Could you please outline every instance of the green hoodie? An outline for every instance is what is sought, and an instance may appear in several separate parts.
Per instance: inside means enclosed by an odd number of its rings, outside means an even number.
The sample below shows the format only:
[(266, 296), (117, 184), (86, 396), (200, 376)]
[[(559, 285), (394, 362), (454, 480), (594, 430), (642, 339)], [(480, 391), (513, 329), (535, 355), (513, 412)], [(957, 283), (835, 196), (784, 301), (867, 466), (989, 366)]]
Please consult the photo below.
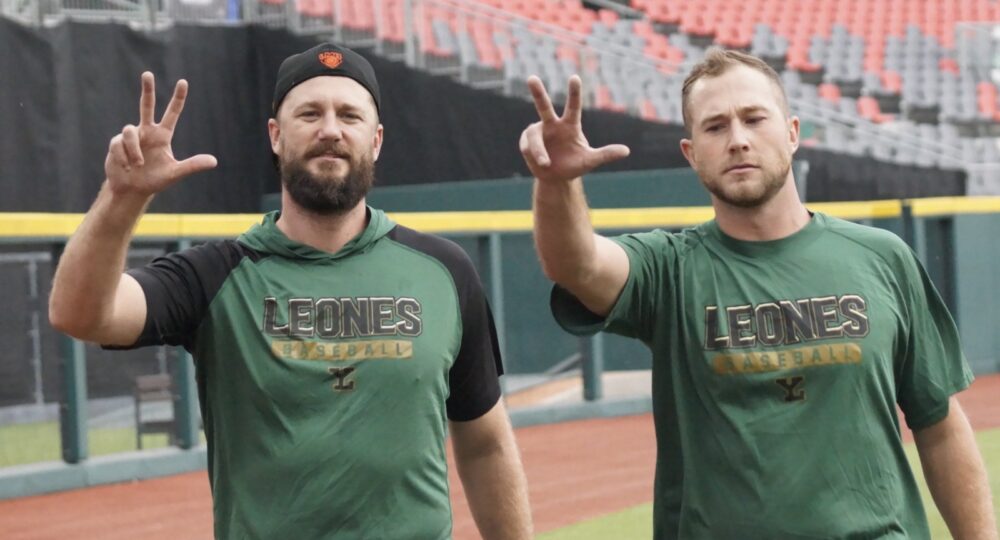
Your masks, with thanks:
[(336, 253), (325, 252), (291, 240), (277, 227), (279, 212), (271, 212), (265, 215), (262, 222), (254, 225), (236, 240), (259, 252), (271, 254), (294, 260), (328, 261), (346, 258), (370, 248), (380, 239), (390, 232), (397, 225), (380, 210), (368, 207), (368, 223), (364, 231), (346, 244)]
[(137, 346), (155, 343), (182, 344), (194, 354), (205, 432), (217, 538), (303, 539), (324, 538), (434, 539), (451, 537), (451, 516), (445, 448), (446, 419), (469, 420), (489, 411), (499, 398), (499, 358), (492, 321), (478, 278), (467, 256), (454, 243), (397, 226), (380, 211), (370, 208), (367, 229), (336, 253), (326, 253), (288, 239), (276, 226), (277, 212), (268, 215), (237, 240), (207, 244), (162, 259), (132, 272), (145, 290), (151, 314)]

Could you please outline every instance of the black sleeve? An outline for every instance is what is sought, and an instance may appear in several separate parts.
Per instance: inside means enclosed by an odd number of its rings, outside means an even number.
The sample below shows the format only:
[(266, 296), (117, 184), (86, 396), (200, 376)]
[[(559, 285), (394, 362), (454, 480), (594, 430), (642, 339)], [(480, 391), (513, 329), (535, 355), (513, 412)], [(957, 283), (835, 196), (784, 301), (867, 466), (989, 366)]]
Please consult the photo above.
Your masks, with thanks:
[(492, 313), (486, 299), (480, 279), (468, 255), (454, 242), (437, 236), (420, 233), (398, 225), (388, 234), (392, 239), (437, 259), (449, 270), (457, 291), (462, 320), (462, 336), (460, 349), (449, 373), (450, 395), (446, 403), (448, 418), (454, 421), (469, 421), (480, 417), (493, 408), (500, 399), (501, 393), (499, 378), (503, 371), (498, 339)]
[(125, 272), (136, 279), (144, 291), (147, 307), (147, 314), (143, 331), (135, 343), (126, 347), (106, 347), (128, 349), (152, 345), (181, 345), (190, 351), (193, 345), (196, 331), (210, 303), (232, 270), (247, 256), (258, 261), (260, 254), (248, 247), (233, 240), (211, 242), (156, 258), (146, 266), (130, 269)]

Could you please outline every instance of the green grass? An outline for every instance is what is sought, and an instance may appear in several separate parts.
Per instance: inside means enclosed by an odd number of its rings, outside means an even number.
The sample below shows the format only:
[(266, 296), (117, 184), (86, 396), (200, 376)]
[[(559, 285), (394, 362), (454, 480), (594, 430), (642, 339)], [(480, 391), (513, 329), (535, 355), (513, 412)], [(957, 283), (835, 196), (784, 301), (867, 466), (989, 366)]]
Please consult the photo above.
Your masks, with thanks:
[[(19, 465), (40, 462), (61, 460), (60, 438), (58, 425), (55, 421), (41, 423), (19, 424), (0, 426), (0, 467)], [(105, 429), (93, 429), (88, 431), (88, 450), (91, 457), (136, 450), (135, 428), (107, 428)], [(143, 437), (143, 449), (163, 448), (167, 446), (168, 440), (166, 434), (150, 434)]]
[(612, 514), (592, 519), (535, 536), (537, 540), (573, 540), (642, 539), (647, 540), (653, 537), (652, 510), (652, 503), (647, 503)]
[[(648, 503), (627, 509), (617, 513), (591, 519), (553, 531), (538, 535), (537, 540), (602, 540), (613, 538), (624, 540), (652, 538), (652, 504)], [(978, 445), (986, 463), (992, 491), (994, 495), (994, 511), (1000, 523), (1000, 428), (976, 432)], [(905, 449), (918, 482), (928, 516), (932, 539), (951, 539), (946, 526), (929, 494), (918, 459), (915, 446), (911, 442)]]

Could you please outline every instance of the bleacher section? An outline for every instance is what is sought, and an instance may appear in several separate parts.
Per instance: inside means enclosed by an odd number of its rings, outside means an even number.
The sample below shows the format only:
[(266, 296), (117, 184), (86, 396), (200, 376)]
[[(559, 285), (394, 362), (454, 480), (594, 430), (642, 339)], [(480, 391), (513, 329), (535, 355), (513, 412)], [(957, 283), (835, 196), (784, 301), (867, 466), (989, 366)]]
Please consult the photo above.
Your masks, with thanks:
[[(810, 124), (805, 144), (899, 163), (969, 169), (973, 186), (984, 188), (1000, 176), (1000, 169), (974, 165), (1000, 162), (1000, 151), (993, 136), (1000, 134), (1000, 93), (989, 72), (964, 65), (956, 48), (963, 31), (958, 22), (1000, 22), (1000, 4), (989, 0), (908, 2), (897, 0), (810, 0), (791, 3), (786, 0), (721, 0), (698, 2), (667, 0), (632, 0), (627, 19), (605, 8), (592, 17), (583, 16), (578, 2), (519, 2), (492, 0), (489, 4), (530, 21), (548, 22), (582, 35), (582, 42), (591, 50), (604, 51), (609, 43), (651, 62), (655, 69), (630, 70), (627, 63), (598, 53), (591, 104), (599, 108), (637, 114), (648, 120), (680, 122), (679, 91), (687, 65), (701, 57), (704, 47), (714, 44), (747, 50), (765, 59), (781, 72), (794, 107)], [(524, 47), (511, 47), (505, 77), (517, 81), (537, 72), (550, 87), (560, 87), (567, 71), (581, 72), (578, 60), (588, 53), (565, 44), (557, 47), (526, 36), (518, 36)], [(976, 47), (974, 36), (964, 36), (966, 47)], [(507, 81), (506, 88), (516, 87), (516, 82)], [(539, 6), (559, 7), (555, 12)], [(589, 29), (579, 21), (590, 21)]]
[[(577, 72), (584, 78), (589, 106), (640, 116), (651, 121), (681, 123), (680, 89), (687, 70), (711, 44), (743, 49), (763, 58), (780, 71), (794, 111), (804, 120), (803, 144), (897, 163), (965, 169), (970, 173), (969, 192), (1000, 192), (1000, 92), (990, 70), (970, 58), (991, 50), (990, 35), (966, 23), (1000, 23), (1000, 0), (700, 0), (604, 0), (599, 9), (571, 0), (243, 0), (239, 14), (220, 0), (171, 0), (162, 16), (190, 20), (178, 6), (190, 6), (200, 16), (287, 25), (299, 32), (327, 35), (354, 45), (374, 47), (377, 52), (438, 74), (449, 74), (475, 87), (498, 89), (510, 95), (526, 96), (524, 80), (537, 73), (558, 99), (569, 75)], [(74, 3), (72, 14), (78, 12), (81, 0), (61, 0)]]
[[(520, 0), (423, 0), (410, 3), (416, 26), (417, 64), (434, 72), (452, 73), (473, 85), (503, 87), (509, 94), (524, 94), (523, 82), (529, 74), (538, 74), (557, 95), (569, 74), (580, 73), (587, 79), (592, 107), (632, 114), (654, 121), (681, 122), (680, 89), (684, 74), (710, 44), (741, 48), (768, 60), (781, 73), (794, 108), (807, 122), (805, 144), (897, 163), (969, 169), (971, 190), (998, 188), (1000, 170), (987, 164), (1000, 162), (1000, 150), (992, 137), (1000, 133), (1000, 93), (986, 70), (968, 69), (958, 57), (959, 22), (1000, 21), (1000, 3), (991, 0), (906, 2), (902, 0), (723, 0), (696, 2), (672, 0), (634, 0), (619, 11), (585, 8), (579, 0), (528, 1)], [(402, 10), (402, 2), (386, 4)]]

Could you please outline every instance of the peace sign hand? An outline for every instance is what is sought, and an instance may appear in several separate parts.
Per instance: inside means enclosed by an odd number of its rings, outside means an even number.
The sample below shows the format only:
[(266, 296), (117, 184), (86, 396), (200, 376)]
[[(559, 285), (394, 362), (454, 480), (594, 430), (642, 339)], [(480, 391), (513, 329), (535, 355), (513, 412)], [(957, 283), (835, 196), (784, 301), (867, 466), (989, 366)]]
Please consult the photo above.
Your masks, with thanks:
[(627, 157), (631, 151), (626, 145), (614, 144), (595, 149), (591, 147), (583, 133), (581, 123), (582, 98), (581, 93), (582, 81), (575, 75), (569, 79), (567, 100), (562, 117), (557, 117), (550, 99), (540, 79), (533, 75), (527, 80), (540, 120), (528, 126), (522, 133), (519, 144), (521, 152), (531, 172), (539, 181), (546, 182), (567, 181), (581, 176), (602, 165)]
[(152, 73), (144, 72), (141, 77), (142, 87), (140, 102), (140, 121), (138, 126), (126, 125), (121, 133), (112, 138), (104, 166), (110, 189), (117, 193), (150, 196), (160, 192), (182, 178), (194, 173), (214, 168), (217, 164), (216, 158), (208, 154), (200, 154), (178, 162), (172, 153), (171, 142), (177, 122), (183, 109), (188, 90), (187, 82), (182, 79), (177, 82), (173, 95), (159, 123), (154, 123), (155, 99), (154, 77)]

